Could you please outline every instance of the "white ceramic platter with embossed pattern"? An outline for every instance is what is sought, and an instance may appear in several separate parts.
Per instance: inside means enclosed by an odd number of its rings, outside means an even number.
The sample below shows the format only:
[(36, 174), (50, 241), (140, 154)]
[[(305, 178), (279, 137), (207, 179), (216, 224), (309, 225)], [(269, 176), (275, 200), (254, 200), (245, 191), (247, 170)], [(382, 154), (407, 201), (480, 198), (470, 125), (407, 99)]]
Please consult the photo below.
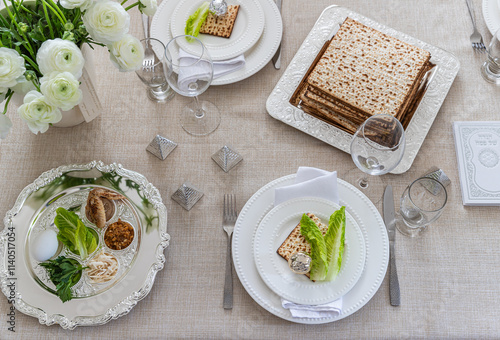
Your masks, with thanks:
[[(38, 318), (40, 323), (48, 325), (57, 324), (64, 328), (72, 329), (78, 326), (91, 326), (100, 325), (127, 314), (151, 289), (157, 272), (162, 269), (165, 259), (163, 252), (169, 243), (170, 237), (167, 233), (167, 212), (157, 189), (140, 174), (123, 168), (120, 164), (105, 165), (101, 162), (94, 161), (87, 164), (62, 166), (45, 172), (21, 192), (12, 209), (7, 212), (4, 220), (5, 228), (0, 234), (0, 282), (2, 291), (20, 312)], [(32, 245), (37, 236), (47, 230), (58, 231), (53, 222), (56, 211), (59, 206), (77, 214), (86, 226), (97, 235), (98, 243), (96, 253), (103, 251), (114, 256), (118, 262), (118, 273), (107, 283), (94, 283), (84, 269), (80, 280), (71, 289), (72, 300), (63, 303), (55, 293), (56, 287), (50, 280), (46, 271), (34, 257), (32, 251)], [(124, 200), (114, 201), (115, 213), (101, 231), (85, 217), (86, 200), (90, 191), (96, 187), (105, 188), (125, 196)], [(114, 250), (107, 247), (103, 235), (108, 225), (119, 219), (127, 222), (134, 228), (134, 238), (130, 246), (122, 250)], [(85, 258), (71, 253), (64, 245), (60, 244), (60, 252), (53, 257), (62, 256), (76, 260), (85, 267), (92, 258), (94, 253)]]
[[(236, 57), (248, 51), (258, 40), (263, 32), (265, 21), (264, 13), (258, 0), (231, 0), (229, 5), (240, 5), (234, 25), (234, 27), (229, 38), (219, 37), (207, 34), (199, 34), (198, 37), (208, 50), (212, 60), (217, 61), (224, 60)], [(194, 13), (204, 0), (195, 1), (191, 0), (180, 0), (172, 15), (171, 26), (172, 35), (177, 36), (185, 34), (185, 28), (188, 17)], [(197, 52), (187, 40), (179, 41), (180, 47), (189, 53)]]
[[(253, 75), (262, 69), (271, 60), (278, 48), (281, 42), (283, 28), (281, 15), (273, 0), (258, 0), (264, 14), (264, 29), (258, 41), (248, 50), (244, 53), (245, 59), (245, 66), (237, 71), (227, 74), (212, 81), (211, 85), (222, 85), (231, 84), (245, 79)], [(151, 36), (161, 41), (165, 44), (172, 40), (172, 35), (170, 26), (172, 14), (179, 2), (175, 0), (163, 0), (159, 6), (151, 24)]]
[(254, 259), (260, 276), (272, 291), (287, 300), (295, 303), (312, 305), (329, 303), (341, 297), (354, 287), (361, 275), (365, 261), (365, 242), (360, 228), (352, 216), (346, 212), (345, 243), (340, 272), (332, 281), (324, 282), (313, 282), (305, 275), (294, 274), (290, 269), (287, 261), (277, 254), (277, 250), (300, 221), (303, 213), (311, 213), (320, 218), (321, 222), (327, 225), (330, 217), (340, 206), (328, 200), (312, 197), (303, 197), (287, 201), (275, 207), (264, 217), (257, 230), (253, 241), (254, 249)]
[(358, 225), (361, 231), (365, 242), (366, 256), (363, 270), (359, 279), (352, 289), (343, 296), (343, 307), (340, 315), (333, 317), (311, 318), (293, 318), (288, 310), (283, 308), (281, 304), (281, 297), (269, 288), (259, 274), (253, 255), (254, 247), (252, 241), (261, 222), (274, 206), (274, 192), (276, 188), (294, 184), (295, 175), (289, 175), (275, 180), (267, 184), (257, 191), (247, 202), (240, 212), (234, 231), (232, 245), (233, 260), (236, 272), (242, 284), (250, 296), (262, 307), (274, 315), (292, 322), (307, 324), (319, 324), (331, 322), (342, 319), (354, 313), (360, 309), (374, 296), (384, 279), (387, 268), (389, 256), (389, 244), (387, 232), (381, 216), (372, 202), (360, 191), (345, 181), (338, 179), (338, 184), (340, 204), (346, 207), (346, 211), (351, 215)]
[(425, 93), (413, 117), (406, 130), (406, 148), (401, 163), (391, 172), (396, 174), (406, 172), (411, 166), (445, 99), (460, 68), (460, 63), (454, 55), (437, 47), (421, 41), (408, 35), (376, 22), (362, 15), (343, 7), (335, 6), (330, 6), (323, 11), (270, 95), (266, 103), (267, 111), (272, 117), (321, 140), (345, 152), (350, 153), (351, 135), (331, 125), (308, 114), (290, 104), (289, 100), (326, 41), (331, 37), (334, 30), (348, 17), (403, 41), (431, 52), (431, 61), (437, 66)]

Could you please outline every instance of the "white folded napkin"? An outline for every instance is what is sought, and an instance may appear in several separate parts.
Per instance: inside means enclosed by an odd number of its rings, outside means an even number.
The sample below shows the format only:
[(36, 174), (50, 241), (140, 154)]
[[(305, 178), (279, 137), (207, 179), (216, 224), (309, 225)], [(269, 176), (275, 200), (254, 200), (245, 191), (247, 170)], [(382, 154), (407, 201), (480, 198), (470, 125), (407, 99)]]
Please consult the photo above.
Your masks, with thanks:
[[(200, 76), (205, 77), (210, 74), (210, 70), (208, 62), (205, 61), (194, 64), (198, 58), (186, 52), (180, 48), (179, 51), (179, 66), (193, 65), (193, 66), (183, 70), (179, 73), (178, 86), (182, 89), (186, 89), (188, 85), (200, 77)], [(227, 60), (217, 61), (213, 61), (213, 80), (236, 71), (245, 66), (245, 58), (243, 54), (241, 55)]]
[[(285, 187), (275, 189), (275, 206), (288, 200), (300, 197), (317, 197), (327, 199), (339, 205), (337, 181), (337, 175), (336, 171), (332, 172), (310, 167), (300, 167), (297, 172), (295, 184)], [(330, 303), (319, 305), (306, 305), (298, 304), (282, 299), (282, 305), (284, 309), (289, 309), (293, 317), (302, 318), (311, 318), (332, 317), (340, 315), (342, 308), (342, 297)]]
[(304, 305), (298, 304), (282, 299), (282, 307), (291, 311), (292, 317), (301, 318), (314, 318), (331, 317), (335, 317), (341, 314), (342, 308), (342, 297), (330, 303), (319, 305)]

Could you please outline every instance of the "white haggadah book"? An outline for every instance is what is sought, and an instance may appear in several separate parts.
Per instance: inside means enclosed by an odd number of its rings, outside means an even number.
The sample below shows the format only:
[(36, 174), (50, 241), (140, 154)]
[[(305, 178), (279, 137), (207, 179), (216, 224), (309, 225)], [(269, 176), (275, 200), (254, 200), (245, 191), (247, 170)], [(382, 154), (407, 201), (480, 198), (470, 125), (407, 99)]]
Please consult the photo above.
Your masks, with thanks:
[(454, 122), (453, 127), (459, 172), (462, 194), (463, 205), (478, 206), (500, 206), (500, 121), (490, 121), (478, 122), (471, 121), (469, 122)]

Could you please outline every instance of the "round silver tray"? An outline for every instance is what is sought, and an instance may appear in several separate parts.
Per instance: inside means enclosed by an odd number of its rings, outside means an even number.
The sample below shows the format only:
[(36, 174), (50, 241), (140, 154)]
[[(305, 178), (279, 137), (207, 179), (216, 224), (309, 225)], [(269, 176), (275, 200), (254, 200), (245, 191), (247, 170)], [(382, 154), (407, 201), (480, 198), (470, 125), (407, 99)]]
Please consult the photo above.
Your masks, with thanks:
[[(87, 164), (62, 166), (44, 173), (21, 192), (12, 209), (8, 211), (4, 220), (5, 228), (0, 234), (0, 282), (2, 291), (20, 312), (38, 318), (40, 323), (48, 325), (57, 324), (66, 329), (72, 329), (78, 326), (100, 325), (126, 314), (151, 290), (157, 272), (162, 269), (165, 259), (163, 252), (169, 243), (170, 237), (167, 233), (167, 210), (157, 189), (141, 174), (125, 169), (119, 164), (106, 165), (101, 162), (94, 161)], [(127, 199), (116, 203), (114, 216), (108, 221), (107, 226), (119, 218), (130, 223), (134, 229), (135, 236), (131, 245), (124, 250), (116, 251), (107, 249), (102, 237), (105, 229), (93, 228), (99, 236), (99, 245), (97, 250), (87, 258), (87, 262), (95, 253), (104, 250), (116, 256), (120, 265), (115, 278), (106, 283), (94, 284), (84, 273), (81, 280), (72, 288), (73, 299), (64, 303), (54, 293), (55, 288), (43, 269), (30, 253), (30, 244), (39, 233), (47, 229), (57, 230), (53, 224), (56, 207), (62, 207), (75, 211), (88, 227), (92, 228), (92, 223), (87, 220), (84, 213), (85, 203), (88, 192), (95, 187), (105, 187), (124, 195)], [(77, 258), (70, 254), (68, 250), (63, 249), (61, 255)]]

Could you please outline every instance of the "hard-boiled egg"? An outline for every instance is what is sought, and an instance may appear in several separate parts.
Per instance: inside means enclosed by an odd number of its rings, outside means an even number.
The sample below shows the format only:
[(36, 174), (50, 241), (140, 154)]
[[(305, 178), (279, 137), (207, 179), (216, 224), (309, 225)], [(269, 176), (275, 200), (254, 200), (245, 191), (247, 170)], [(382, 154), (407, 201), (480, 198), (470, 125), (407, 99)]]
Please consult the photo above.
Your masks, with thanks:
[(39, 234), (31, 245), (31, 253), (33, 257), (36, 261), (42, 262), (49, 259), (55, 255), (59, 247), (59, 242), (57, 238), (57, 233), (52, 230), (45, 230)]

